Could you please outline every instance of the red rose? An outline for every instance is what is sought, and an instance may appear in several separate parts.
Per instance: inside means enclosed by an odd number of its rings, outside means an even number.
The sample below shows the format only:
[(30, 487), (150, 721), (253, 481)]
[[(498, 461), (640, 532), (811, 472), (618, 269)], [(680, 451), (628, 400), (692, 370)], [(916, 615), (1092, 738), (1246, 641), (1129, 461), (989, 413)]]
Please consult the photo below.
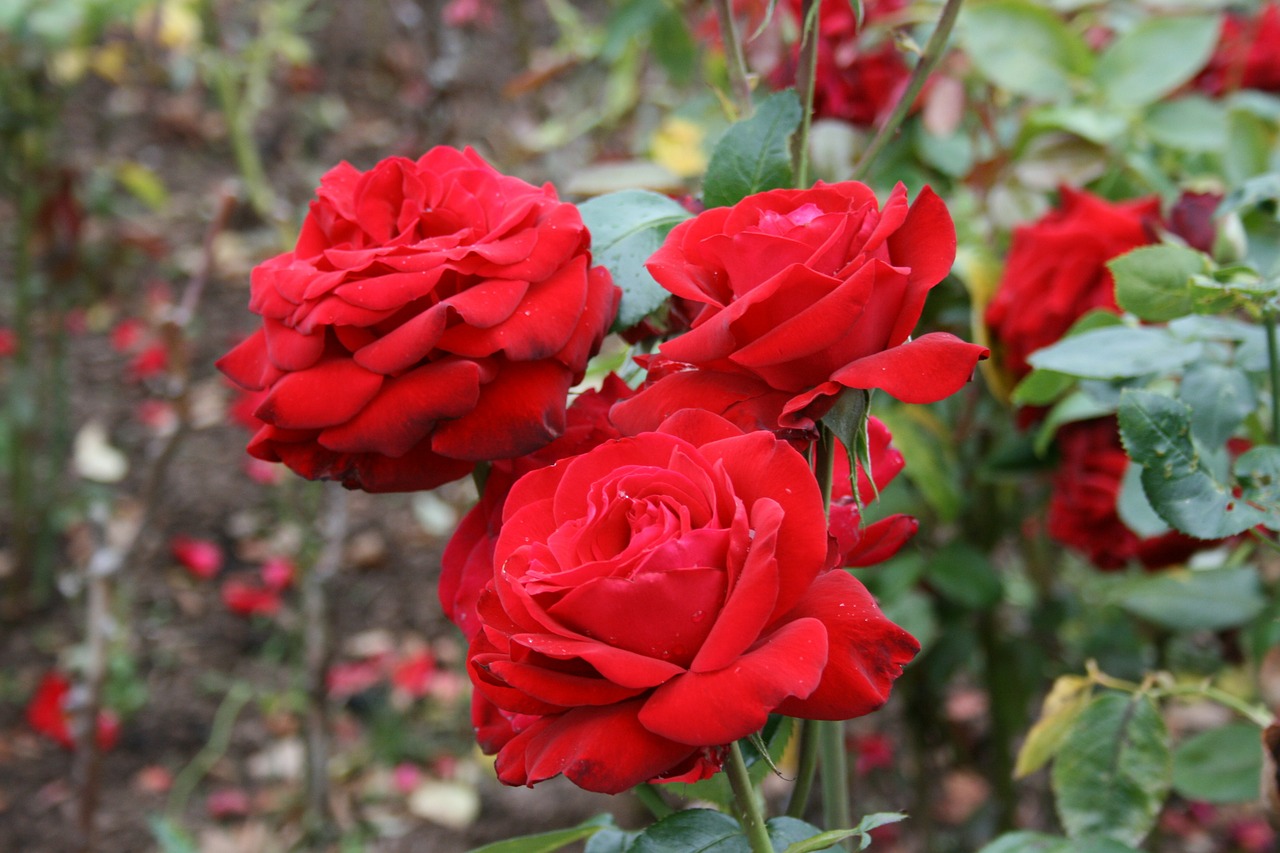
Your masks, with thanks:
[(872, 416), (868, 421), (868, 445), (874, 485), (861, 465), (857, 469), (858, 494), (856, 500), (850, 482), (848, 455), (841, 445), (836, 447), (832, 494), (829, 515), (831, 533), (835, 539), (840, 556), (840, 565), (848, 567), (863, 567), (873, 565), (892, 557), (918, 531), (918, 520), (905, 514), (894, 514), (864, 527), (859, 500), (863, 506), (874, 501), (876, 497), (901, 471), (905, 464), (902, 454), (891, 444), (892, 437), (887, 427)]
[(1002, 348), (1004, 365), (1018, 379), (1031, 372), (1026, 358), (1033, 352), (1059, 341), (1077, 319), (1094, 308), (1118, 310), (1114, 292), (1114, 281), (1105, 263), (1131, 249), (1154, 242), (1153, 228), (1159, 217), (1159, 201), (1155, 198), (1113, 203), (1079, 190), (1063, 186), (1059, 208), (1015, 230), (1001, 282), (985, 313), (986, 323)]
[(956, 249), (954, 226), (943, 202), (927, 187), (909, 207), (904, 187), (898, 184), (881, 210), (873, 192), (861, 183), (819, 184), (810, 190), (776, 190), (748, 197), (735, 206), (711, 209), (675, 227), (646, 266), (671, 293), (703, 305), (689, 332), (661, 345), (660, 355), (650, 360), (646, 387), (634, 398), (615, 407), (613, 419), (628, 434), (650, 429), (672, 412), (691, 407), (711, 409), (745, 428), (810, 430), (845, 388), (881, 388), (904, 402), (934, 402), (960, 389), (987, 350), (942, 332), (910, 339), (929, 291), (949, 273)]
[(1206, 67), (1193, 82), (1194, 87), (1212, 96), (1220, 96), (1238, 89), (1254, 89), (1280, 93), (1280, 5), (1273, 2), (1266, 5), (1253, 17), (1237, 14), (1228, 14), (1223, 20), (1218, 46)]
[[(832, 2), (821, 4), (817, 63), (814, 81), (814, 116), (841, 119), (859, 125), (872, 125), (887, 115), (897, 103), (909, 80), (911, 69), (893, 39), (886, 34), (871, 40), (858, 30), (856, 17), (851, 3)], [(865, 4), (865, 25), (872, 26), (890, 21), (907, 5), (903, 0), (879, 0)], [(789, 61), (775, 70), (771, 80), (776, 88), (795, 85), (798, 62), (798, 46)], [(790, 7), (798, 26), (802, 13), (802, 0), (792, 0)]]
[(550, 185), (539, 188), (497, 172), (474, 152), (437, 146), (417, 161), (391, 157), (364, 173), (345, 163), (325, 174), (294, 250), (261, 263), (253, 272), (250, 308), (264, 317), (264, 327), (221, 359), (217, 365), (241, 387), (270, 391), (254, 414), (266, 423), (250, 441), (249, 452), (260, 459), (283, 462), (307, 478), (339, 479), (348, 487), (379, 491), (427, 489), (467, 474), (477, 461), (523, 455), (554, 439), (563, 430), (566, 393), (597, 348), (616, 310), (619, 294), (605, 268), (590, 266), (589, 236), (574, 205), (559, 202)]
[(1060, 461), (1053, 480), (1053, 491), (1048, 510), (1048, 532), (1053, 539), (1083, 554), (1098, 568), (1109, 570), (1122, 568), (1135, 559), (1150, 570), (1181, 563), (1197, 551), (1206, 547), (1206, 543), (1175, 532), (1145, 539), (1132, 532), (1117, 515), (1117, 503), (1129, 460), (1121, 444), (1116, 419), (1108, 417), (1067, 424), (1058, 431), (1056, 439), (1060, 452)]
[(659, 431), (607, 442), (588, 453), (530, 473), (517, 482), (508, 496), (490, 583), (476, 606), (481, 625), (468, 650), (469, 672), (477, 690), (505, 712), (522, 715), (497, 753), (496, 772), (505, 784), (531, 784), (562, 773), (583, 788), (614, 794), (644, 781), (704, 778), (720, 766), (724, 745), (762, 728), (770, 712), (811, 719), (843, 720), (873, 711), (887, 699), (892, 682), (919, 648), (915, 640), (884, 617), (865, 588), (849, 574), (832, 568), (838, 556), (829, 546), (821, 496), (804, 456), (767, 431), (745, 432), (709, 412), (688, 409), (667, 420)]

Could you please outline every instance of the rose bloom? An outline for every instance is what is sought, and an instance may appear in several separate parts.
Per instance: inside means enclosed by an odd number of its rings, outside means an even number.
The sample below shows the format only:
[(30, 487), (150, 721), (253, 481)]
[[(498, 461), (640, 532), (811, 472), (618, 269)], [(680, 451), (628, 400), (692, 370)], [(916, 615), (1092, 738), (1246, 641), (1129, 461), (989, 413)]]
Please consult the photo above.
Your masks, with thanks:
[[(27, 721), (35, 731), (53, 740), (66, 749), (75, 749), (75, 738), (72, 728), (72, 714), (68, 705), (72, 692), (71, 682), (63, 673), (51, 671), (44, 675), (26, 708)], [(115, 714), (107, 709), (101, 709), (98, 715), (95, 734), (96, 744), (100, 750), (107, 751), (114, 747), (119, 737), (120, 723)]]
[(1159, 219), (1159, 201), (1155, 197), (1115, 203), (1064, 185), (1059, 207), (1036, 221), (1016, 228), (998, 290), (986, 309), (985, 318), (1008, 370), (1018, 379), (1030, 372), (1027, 356), (1058, 341), (1082, 315), (1094, 309), (1119, 310), (1114, 296), (1114, 280), (1105, 263), (1129, 250), (1154, 242), (1154, 227)]
[(1254, 89), (1280, 93), (1280, 4), (1272, 2), (1264, 5), (1256, 15), (1228, 14), (1223, 19), (1218, 46), (1206, 67), (1193, 82), (1194, 87), (1212, 96), (1221, 96), (1237, 89)]
[(840, 555), (840, 565), (853, 568), (875, 565), (893, 556), (918, 530), (918, 520), (905, 514), (895, 514), (868, 525), (863, 526), (862, 507), (872, 502), (905, 467), (903, 455), (891, 443), (892, 437), (887, 427), (875, 417), (868, 420), (868, 442), (872, 476), (868, 475), (860, 463), (857, 467), (858, 493), (854, 495), (850, 478), (848, 454), (839, 443), (836, 448), (831, 501), (829, 514), (830, 530)]
[(604, 268), (591, 266), (589, 236), (575, 207), (559, 201), (550, 185), (539, 188), (497, 172), (472, 150), (436, 147), (416, 161), (390, 157), (364, 173), (345, 163), (325, 174), (294, 250), (261, 263), (252, 273), (250, 308), (263, 317), (263, 327), (217, 362), (221, 370), (244, 389), (269, 391), (254, 413), (265, 424), (249, 442), (250, 455), (284, 463), (306, 478), (341, 480), (347, 487), (383, 491), (427, 489), (468, 474), (477, 461), (526, 455), (563, 431), (567, 389), (580, 379), (614, 315), (620, 294)]
[(1173, 531), (1156, 537), (1142, 538), (1129, 529), (1120, 518), (1116, 509), (1129, 459), (1122, 447), (1116, 418), (1108, 417), (1066, 424), (1058, 432), (1056, 438), (1060, 459), (1054, 478), (1047, 519), (1048, 534), (1056, 541), (1082, 554), (1101, 570), (1116, 570), (1135, 560), (1150, 570), (1185, 562), (1191, 555), (1210, 544)]
[[(873, 39), (858, 30), (856, 16), (849, 2), (823, 3), (820, 11), (818, 53), (814, 82), (814, 116), (840, 119), (859, 125), (869, 126), (886, 117), (897, 103), (911, 75), (911, 69), (895, 42), (887, 33)], [(907, 6), (906, 0), (871, 0), (865, 4), (865, 26), (874, 26), (891, 20)], [(770, 78), (776, 89), (795, 85), (799, 58), (797, 45), (789, 60), (778, 67)], [(789, 8), (799, 30), (802, 20), (802, 0), (791, 0)]]
[(649, 359), (647, 383), (638, 395), (614, 408), (613, 418), (624, 432), (632, 434), (655, 427), (665, 416), (684, 408), (707, 408), (748, 429), (811, 431), (845, 388), (880, 389), (907, 403), (937, 402), (962, 387), (987, 350), (943, 332), (910, 339), (929, 291), (949, 273), (956, 249), (955, 228), (943, 202), (927, 187), (910, 206), (903, 186), (898, 184), (881, 210), (873, 191), (861, 183), (819, 184), (809, 190), (777, 190), (749, 196), (735, 206), (711, 209), (676, 226), (646, 265), (657, 281), (677, 296), (702, 305), (690, 331), (662, 345), (658, 356)]
[(481, 746), (497, 753), (496, 770), (504, 784), (532, 784), (562, 773), (585, 789), (614, 794), (646, 781), (689, 781), (707, 777), (721, 766), (725, 745), (762, 728), (771, 712), (809, 719), (842, 720), (868, 713), (886, 702), (892, 683), (920, 646), (911, 636), (884, 617), (863, 585), (836, 566), (839, 556), (829, 543), (822, 498), (805, 458), (769, 431), (745, 432), (711, 412), (687, 409), (666, 420), (658, 431), (606, 442), (586, 454), (531, 472), (515, 483), (507, 499), (490, 582), (478, 599), (480, 627), (467, 652), (469, 672), (477, 691), (514, 718), (510, 734)]

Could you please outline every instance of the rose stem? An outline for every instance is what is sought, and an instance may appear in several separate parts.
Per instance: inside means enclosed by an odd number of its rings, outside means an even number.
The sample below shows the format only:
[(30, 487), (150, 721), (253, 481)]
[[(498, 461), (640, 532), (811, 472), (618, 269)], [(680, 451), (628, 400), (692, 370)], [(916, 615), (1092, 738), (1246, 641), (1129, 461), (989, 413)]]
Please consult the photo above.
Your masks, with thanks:
[(1277, 326), (1275, 312), (1269, 308), (1263, 315), (1264, 328), (1266, 333), (1271, 397), (1271, 410), (1272, 430), (1271, 437), (1273, 442), (1280, 442), (1280, 355), (1277, 351), (1277, 342), (1276, 338)]
[(770, 840), (738, 742), (734, 741), (729, 746), (728, 760), (725, 769), (734, 793), (739, 820), (749, 841), (752, 853), (774, 853), (774, 849)]
[(649, 783), (642, 783), (634, 787), (633, 792), (640, 801), (657, 819), (661, 819), (671, 814), (675, 811), (664, 799), (656, 786)]
[(816, 770), (818, 757), (818, 742), (816, 724), (812, 721), (797, 720), (800, 731), (799, 759), (797, 777), (786, 812), (788, 816), (799, 819), (803, 817), (809, 799)]
[(854, 178), (861, 178), (904, 120), (925, 82), (945, 51), (950, 34), (962, 5), (962, 0), (946, 0), (937, 24), (909, 79), (908, 83), (889, 117), (878, 129), (875, 136), (854, 166)]
[[(826, 829), (830, 830), (846, 828), (851, 825), (850, 794), (848, 784), (848, 764), (844, 744), (844, 725), (842, 721), (815, 721), (810, 724), (816, 729), (816, 738), (821, 759), (823, 815)], [(833, 484), (835, 453), (835, 436), (824, 423), (820, 429), (815, 455), (815, 474), (823, 498), (824, 514), (829, 514)], [(842, 842), (841, 846), (847, 846), (847, 842)]]
[(794, 181), (797, 188), (804, 189), (809, 187), (809, 141), (815, 93), (816, 71), (819, 37), (819, 23), (821, 0), (804, 0), (802, 7), (802, 35), (797, 76), (797, 90), (801, 98), (801, 123), (793, 143), (793, 165)]
[(738, 35), (731, 7), (732, 0), (716, 0), (716, 7), (720, 29), (724, 45), (730, 82), (735, 94), (740, 119), (750, 116), (753, 111), (752, 92), (749, 71), (747, 67), (741, 41)]

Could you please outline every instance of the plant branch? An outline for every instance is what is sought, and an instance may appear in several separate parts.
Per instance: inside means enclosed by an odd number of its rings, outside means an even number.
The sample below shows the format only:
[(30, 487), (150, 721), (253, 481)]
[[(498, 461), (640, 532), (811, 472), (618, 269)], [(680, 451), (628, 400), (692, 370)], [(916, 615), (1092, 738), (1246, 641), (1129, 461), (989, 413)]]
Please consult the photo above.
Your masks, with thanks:
[(797, 720), (800, 730), (799, 760), (796, 780), (786, 812), (788, 816), (799, 819), (803, 817), (810, 797), (818, 761), (818, 742), (816, 721)]
[(928, 77), (940, 60), (946, 48), (949, 37), (959, 13), (963, 0), (946, 0), (937, 24), (898, 101), (889, 117), (878, 129), (874, 137), (854, 167), (854, 178), (861, 178), (869, 167), (901, 125)]
[(742, 825), (751, 847), (752, 853), (775, 853), (754, 791), (739, 744), (735, 741), (730, 744), (728, 760), (725, 767), (734, 795), (739, 820)]
[(1263, 315), (1264, 328), (1266, 333), (1270, 391), (1271, 413), (1271, 439), (1273, 443), (1280, 443), (1280, 355), (1277, 351), (1277, 344), (1276, 335), (1277, 331), (1276, 314), (1272, 309), (1266, 309)]
[(801, 100), (801, 123), (793, 143), (793, 172), (796, 187), (802, 189), (809, 187), (809, 139), (812, 123), (820, 29), (819, 20), (822, 0), (804, 0), (802, 7), (802, 35), (797, 74), (797, 92)]
[(726, 54), (727, 70), (739, 112), (737, 119), (745, 118), (751, 115), (754, 109), (750, 76), (732, 10), (732, 0), (715, 0), (719, 26)]

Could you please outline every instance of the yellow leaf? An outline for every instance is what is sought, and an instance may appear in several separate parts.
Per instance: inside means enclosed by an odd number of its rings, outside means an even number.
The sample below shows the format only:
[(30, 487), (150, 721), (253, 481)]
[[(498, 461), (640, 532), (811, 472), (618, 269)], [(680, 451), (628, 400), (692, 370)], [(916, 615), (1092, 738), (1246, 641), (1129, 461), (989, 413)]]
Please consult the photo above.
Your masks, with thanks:
[(651, 144), (651, 155), (654, 161), (681, 177), (690, 177), (702, 174), (706, 169), (708, 158), (702, 147), (705, 136), (704, 128), (695, 123), (682, 118), (670, 117), (665, 120), (654, 134)]
[(1040, 718), (1029, 731), (1016, 760), (1013, 777), (1021, 778), (1034, 772), (1046, 764), (1056, 753), (1065, 739), (1076, 719), (1088, 704), (1091, 697), (1092, 680), (1086, 676), (1066, 675), (1058, 678), (1043, 702)]

